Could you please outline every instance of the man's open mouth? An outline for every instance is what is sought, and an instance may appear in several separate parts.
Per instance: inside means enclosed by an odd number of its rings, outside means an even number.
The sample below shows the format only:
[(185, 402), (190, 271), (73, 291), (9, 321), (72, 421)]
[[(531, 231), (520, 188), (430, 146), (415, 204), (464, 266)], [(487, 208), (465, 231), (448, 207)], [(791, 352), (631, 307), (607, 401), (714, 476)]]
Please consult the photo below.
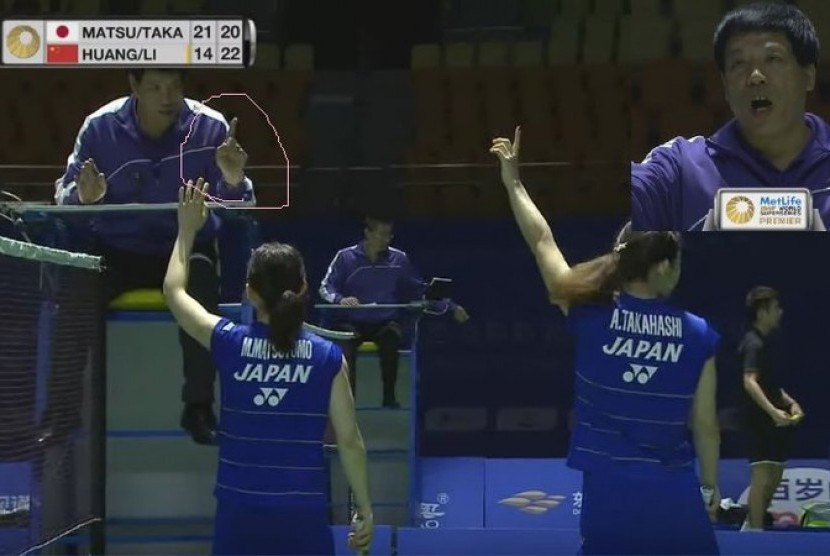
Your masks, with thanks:
[(758, 95), (752, 99), (751, 103), (751, 107), (754, 113), (762, 113), (767, 111), (772, 108), (772, 103), (766, 96), (762, 95)]

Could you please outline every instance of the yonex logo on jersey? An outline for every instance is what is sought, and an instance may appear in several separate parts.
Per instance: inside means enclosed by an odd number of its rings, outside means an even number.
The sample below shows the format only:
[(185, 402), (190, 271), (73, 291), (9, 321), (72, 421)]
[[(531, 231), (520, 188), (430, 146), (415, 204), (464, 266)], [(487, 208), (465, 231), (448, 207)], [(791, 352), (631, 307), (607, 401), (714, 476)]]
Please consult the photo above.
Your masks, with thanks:
[(635, 364), (632, 363), (628, 365), (632, 368), (624, 372), (622, 376), (623, 379), (627, 384), (635, 381), (641, 384), (647, 383), (657, 371), (659, 367)]
[(256, 395), (253, 400), (255, 405), (260, 406), (267, 404), (273, 407), (278, 405), (284, 397), (288, 390), (285, 388), (260, 388), (261, 393)]

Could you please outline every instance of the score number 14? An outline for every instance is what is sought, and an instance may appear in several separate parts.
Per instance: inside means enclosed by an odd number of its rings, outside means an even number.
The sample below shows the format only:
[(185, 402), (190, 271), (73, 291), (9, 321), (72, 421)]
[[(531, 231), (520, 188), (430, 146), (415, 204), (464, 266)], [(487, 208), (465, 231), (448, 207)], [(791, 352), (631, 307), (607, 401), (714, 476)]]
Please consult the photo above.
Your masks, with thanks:
[[(240, 46), (222, 46), (219, 50), (219, 60), (223, 62), (242, 62), (242, 52)], [(212, 47), (194, 47), (194, 61), (209, 60), (213, 60), (214, 55)]]

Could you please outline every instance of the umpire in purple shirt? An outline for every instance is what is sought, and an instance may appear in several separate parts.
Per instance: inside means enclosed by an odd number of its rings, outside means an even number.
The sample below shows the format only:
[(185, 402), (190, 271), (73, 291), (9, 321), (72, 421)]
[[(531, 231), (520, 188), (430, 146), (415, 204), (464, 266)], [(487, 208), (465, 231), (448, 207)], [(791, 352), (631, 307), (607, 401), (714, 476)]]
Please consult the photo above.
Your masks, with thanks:
[[(410, 262), (405, 252), (389, 246), (393, 236), (393, 223), (390, 219), (370, 217), (365, 220), (364, 241), (338, 251), (329, 266), (320, 288), (320, 295), (328, 303), (350, 306), (365, 304), (400, 304), (421, 300), (427, 286)], [(349, 366), (352, 389), (356, 388), (356, 350), (364, 341), (373, 341), (378, 345), (383, 387), (382, 407), (399, 408), (395, 390), (398, 367), (398, 352), (402, 340), (401, 311), (397, 309), (343, 309), (332, 313), (332, 318), (339, 319), (334, 328), (355, 332), (356, 340), (344, 342), (343, 350)], [(452, 312), (453, 318), (460, 323), (469, 319), (465, 309), (449, 299), (428, 305), (428, 312), (441, 314)]]
[[(222, 114), (196, 101), (184, 97), (184, 71), (169, 69), (131, 69), (128, 76), (132, 94), (112, 101), (89, 115), (81, 126), (64, 175), (56, 184), (55, 201), (60, 204), (178, 203), (178, 190), (183, 182), (203, 178), (210, 183), (210, 194), (226, 200), (253, 200), (253, 186), (244, 172), (247, 155), (235, 138), (236, 120), (228, 124)], [(111, 300), (128, 290), (161, 287), (178, 229), (176, 211), (114, 212), (95, 213), (90, 220), (98, 251), (107, 267), (107, 298)], [(184, 374), (182, 427), (200, 444), (215, 444), (216, 420), (212, 409), (215, 372), (209, 353), (180, 329)], [(219, 298), (218, 257), (216, 242), (220, 224), (219, 218), (213, 213), (199, 234), (190, 261), (189, 294), (216, 313)]]
[(676, 138), (652, 150), (642, 162), (631, 165), (632, 225), (637, 230), (699, 231), (711, 228), (711, 212), (718, 189), (743, 187), (762, 188), (802, 187), (812, 190), (815, 211), (814, 230), (823, 230), (830, 221), (830, 126), (819, 117), (806, 111), (806, 97), (816, 86), (816, 66), (819, 60), (819, 43), (813, 23), (795, 6), (779, 3), (761, 2), (741, 7), (725, 16), (714, 34), (714, 56), (721, 75), (726, 99), (735, 117), (710, 137)]

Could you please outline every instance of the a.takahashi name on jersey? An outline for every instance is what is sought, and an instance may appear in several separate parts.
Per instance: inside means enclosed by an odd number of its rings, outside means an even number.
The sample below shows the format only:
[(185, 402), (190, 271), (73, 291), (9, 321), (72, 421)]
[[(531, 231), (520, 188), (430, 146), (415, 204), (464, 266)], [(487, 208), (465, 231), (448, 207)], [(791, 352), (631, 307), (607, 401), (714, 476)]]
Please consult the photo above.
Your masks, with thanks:
[[(620, 332), (639, 335), (683, 339), (683, 324), (681, 318), (673, 315), (645, 314), (619, 308), (614, 310), (608, 329)], [(614, 340), (602, 347), (603, 352), (608, 355), (661, 362), (678, 362), (683, 349), (683, 344), (669, 341), (655, 341), (648, 339), (617, 336)]]
[(643, 335), (683, 338), (683, 323), (681, 318), (673, 315), (649, 314), (644, 314), (624, 309), (616, 308), (613, 313), (610, 327), (617, 331)]

